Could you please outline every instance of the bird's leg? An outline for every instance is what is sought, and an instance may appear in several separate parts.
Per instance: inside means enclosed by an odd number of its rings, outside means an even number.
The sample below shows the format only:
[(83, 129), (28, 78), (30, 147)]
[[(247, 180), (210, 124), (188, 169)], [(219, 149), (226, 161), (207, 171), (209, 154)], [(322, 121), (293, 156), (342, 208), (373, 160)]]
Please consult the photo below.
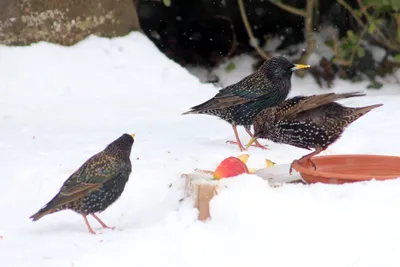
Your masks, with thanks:
[(88, 229), (90, 234), (94, 234), (94, 235), (96, 234), (91, 227), (87, 219), (87, 215), (82, 214), (83, 217), (86, 225)]
[(114, 227), (110, 227), (105, 224), (101, 219), (94, 214), (91, 214), (101, 225), (103, 228), (106, 228), (114, 230), (116, 228)]
[[(268, 149), (267, 146), (264, 146), (260, 144), (257, 140), (254, 141), (255, 143), (256, 144), (251, 146), (259, 147), (259, 148), (267, 150)], [(253, 135), (249, 129), (245, 127), (246, 132), (251, 136), (249, 137), (253, 137)]]
[(242, 151), (246, 150), (243, 146), (241, 142), (240, 141), (237, 130), (237, 126), (236, 125), (232, 125), (233, 130), (237, 141), (236, 142), (234, 141), (227, 141), (227, 143), (234, 144), (238, 144), (238, 146), (241, 152)]
[(291, 163), (289, 172), (291, 175), (294, 163), (298, 162), (302, 162), (307, 161), (313, 166), (314, 170), (316, 170), (316, 166), (314, 162), (310, 158), (322, 152), (323, 150), (324, 149), (317, 148), (315, 151), (304, 156), (297, 160), (295, 160)]

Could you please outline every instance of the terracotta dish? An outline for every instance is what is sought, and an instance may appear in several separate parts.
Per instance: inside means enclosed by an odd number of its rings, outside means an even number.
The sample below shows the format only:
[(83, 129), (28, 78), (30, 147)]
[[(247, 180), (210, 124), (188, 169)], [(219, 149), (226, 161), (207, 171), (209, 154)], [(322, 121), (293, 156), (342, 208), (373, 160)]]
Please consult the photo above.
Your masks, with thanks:
[(316, 171), (310, 163), (296, 163), (293, 165), (293, 169), (300, 173), (301, 177), (308, 183), (316, 183), (339, 184), (371, 180), (383, 180), (400, 178), (400, 157), (379, 155), (365, 155), (352, 154), (348, 155), (334, 155), (313, 157), (312, 161), (316, 164)]

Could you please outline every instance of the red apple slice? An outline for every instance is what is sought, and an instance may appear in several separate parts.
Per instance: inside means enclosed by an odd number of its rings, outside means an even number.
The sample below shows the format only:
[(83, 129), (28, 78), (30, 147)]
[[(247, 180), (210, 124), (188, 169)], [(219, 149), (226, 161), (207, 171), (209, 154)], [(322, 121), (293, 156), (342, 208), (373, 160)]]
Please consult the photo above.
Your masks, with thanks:
[(216, 169), (213, 174), (213, 178), (218, 180), (222, 178), (227, 178), (236, 176), (245, 173), (249, 173), (247, 166), (238, 158), (234, 157), (231, 157), (224, 159)]

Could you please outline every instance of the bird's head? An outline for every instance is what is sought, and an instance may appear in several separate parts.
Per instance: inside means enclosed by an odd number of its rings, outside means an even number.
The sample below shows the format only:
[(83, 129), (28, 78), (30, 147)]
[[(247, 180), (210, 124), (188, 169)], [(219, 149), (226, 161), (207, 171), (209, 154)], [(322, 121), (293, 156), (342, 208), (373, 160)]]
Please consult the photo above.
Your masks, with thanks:
[(134, 142), (134, 140), (135, 134), (127, 134), (125, 133), (117, 139), (108, 145), (104, 151), (108, 154), (118, 157), (123, 157), (130, 156), (132, 146)]
[(274, 123), (275, 119), (275, 113), (276, 107), (271, 107), (273, 108), (267, 108), (262, 111), (254, 118), (253, 122), (254, 134), (246, 146), (246, 149), (250, 147), (258, 138), (266, 138), (267, 140), (271, 129), (271, 125)]
[(309, 66), (311, 65), (295, 64), (294, 64), (284, 57), (283, 56), (279, 56), (277, 57), (273, 57), (268, 60), (266, 60), (260, 68), (260, 70), (268, 75), (271, 79), (275, 78), (277, 79), (290, 78), (292, 74), (295, 70), (307, 68), (311, 67)]

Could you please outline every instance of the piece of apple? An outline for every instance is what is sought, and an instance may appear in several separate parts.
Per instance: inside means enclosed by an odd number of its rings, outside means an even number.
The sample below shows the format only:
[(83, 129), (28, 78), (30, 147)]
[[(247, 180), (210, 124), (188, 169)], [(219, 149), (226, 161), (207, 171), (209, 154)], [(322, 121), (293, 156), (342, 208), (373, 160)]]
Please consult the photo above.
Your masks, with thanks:
[(242, 154), (236, 157), (239, 159), (247, 166), (247, 163), (250, 156), (249, 154)]
[(271, 161), (272, 160), (266, 159), (265, 158), (266, 166), (267, 167), (272, 167), (276, 165), (276, 163)]
[(236, 157), (228, 157), (221, 162), (214, 172), (213, 177), (213, 178), (218, 180), (222, 178), (234, 177), (235, 176), (245, 173), (249, 173), (247, 166), (244, 164), (242, 160)]
[[(256, 173), (255, 172), (259, 169), (253, 168), (251, 168), (247, 166), (247, 163), (250, 156), (249, 154), (242, 154), (238, 156), (237, 156), (247, 167), (250, 174)], [(275, 166), (275, 163), (268, 159), (265, 159), (265, 164), (267, 168)]]

